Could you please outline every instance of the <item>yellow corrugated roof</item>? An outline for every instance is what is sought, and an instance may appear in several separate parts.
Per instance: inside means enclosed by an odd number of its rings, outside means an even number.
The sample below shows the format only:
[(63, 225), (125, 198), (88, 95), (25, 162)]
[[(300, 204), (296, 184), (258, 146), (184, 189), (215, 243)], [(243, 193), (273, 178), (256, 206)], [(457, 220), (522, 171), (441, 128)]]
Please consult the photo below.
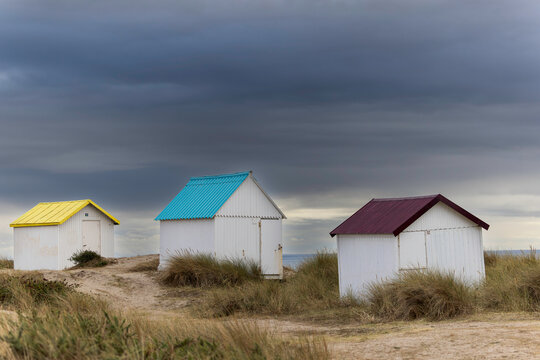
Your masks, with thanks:
[(62, 224), (78, 212), (88, 205), (92, 205), (112, 220), (117, 225), (121, 223), (106, 211), (91, 200), (87, 199), (85, 200), (40, 203), (11, 223), (10, 227), (50, 226)]

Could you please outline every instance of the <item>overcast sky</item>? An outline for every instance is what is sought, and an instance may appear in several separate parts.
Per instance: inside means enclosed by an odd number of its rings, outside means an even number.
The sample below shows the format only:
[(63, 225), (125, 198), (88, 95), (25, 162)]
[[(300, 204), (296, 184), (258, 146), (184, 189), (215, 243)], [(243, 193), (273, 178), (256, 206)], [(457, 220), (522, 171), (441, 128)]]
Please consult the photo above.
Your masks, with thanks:
[(133, 0), (49, 1), (0, 1), (0, 255), (12, 256), (12, 234), (9, 223), (38, 202), (91, 198), (122, 221), (116, 229), (116, 255), (155, 253), (158, 248), (158, 224), (152, 220), (192, 177), (250, 170), (288, 216), (284, 231), (286, 253), (307, 253), (336, 246), (327, 233), (371, 198), (442, 193), (491, 225), (485, 236), (485, 246), (494, 249), (521, 249), (540, 244), (540, 3), (536, 1), (320, 1), (316, 0), (142, 1)]

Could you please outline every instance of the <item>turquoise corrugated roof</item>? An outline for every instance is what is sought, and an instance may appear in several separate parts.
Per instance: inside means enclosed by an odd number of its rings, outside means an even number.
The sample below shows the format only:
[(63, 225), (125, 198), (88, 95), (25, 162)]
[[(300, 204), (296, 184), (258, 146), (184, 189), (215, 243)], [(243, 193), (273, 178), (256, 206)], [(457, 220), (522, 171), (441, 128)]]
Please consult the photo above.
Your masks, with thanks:
[(250, 172), (240, 172), (242, 173), (227, 174), (214, 176), (192, 177), (186, 185), (180, 192), (154, 220), (172, 220), (195, 219), (213, 218), (223, 205), (250, 174)]

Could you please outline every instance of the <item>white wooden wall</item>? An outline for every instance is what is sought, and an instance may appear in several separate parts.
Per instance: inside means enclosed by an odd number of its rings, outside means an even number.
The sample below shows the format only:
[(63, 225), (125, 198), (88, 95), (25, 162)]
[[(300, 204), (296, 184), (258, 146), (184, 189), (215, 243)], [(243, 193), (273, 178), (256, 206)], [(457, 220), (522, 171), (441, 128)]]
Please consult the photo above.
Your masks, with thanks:
[(435, 269), (446, 272), (451, 272), (458, 278), (470, 284), (474, 284), (483, 280), (485, 276), (482, 239), (482, 229), (479, 227), (440, 230), (431, 230), (426, 236), (428, 268)]
[(187, 250), (197, 252), (215, 254), (214, 227), (214, 219), (202, 219), (198, 220), (174, 220), (160, 221), (160, 270), (165, 265), (167, 260), (171, 255), (175, 255), (178, 251)]
[(337, 235), (339, 278), (339, 286), (341, 297), (351, 293), (356, 296), (361, 296), (366, 293), (369, 284), (378, 281), (383, 281), (391, 278), (398, 272), (398, 253), (397, 238), (391, 235)]
[(477, 225), (452, 209), (443, 203), (439, 202), (408, 227), (403, 232), (439, 229), (460, 228), (465, 227), (477, 227)]
[(278, 219), (283, 218), (279, 212), (257, 185), (249, 175), (234, 193), (226, 202), (216, 214), (216, 216), (229, 216), (252, 217)]
[(40, 226), (38, 227), (23, 227), (13, 228), (14, 236), (14, 269), (19, 270), (36, 270), (49, 269), (56, 270), (58, 266), (58, 226)]
[(75, 252), (83, 249), (82, 238), (82, 221), (87, 220), (99, 220), (101, 228), (101, 255), (105, 257), (114, 257), (114, 224), (112, 220), (91, 205), (88, 205), (61, 225), (58, 226), (59, 234), (58, 269), (62, 269), (70, 267), (74, 265), (69, 259)]
[(251, 217), (215, 217), (215, 255), (220, 258), (241, 258), (254, 261), (259, 262), (259, 218)]
[(407, 228), (399, 235), (415, 232), (424, 232), (426, 240), (427, 268), (453, 273), (458, 278), (470, 284), (477, 283), (485, 278), (483, 251), (482, 228), (444, 204), (439, 202)]

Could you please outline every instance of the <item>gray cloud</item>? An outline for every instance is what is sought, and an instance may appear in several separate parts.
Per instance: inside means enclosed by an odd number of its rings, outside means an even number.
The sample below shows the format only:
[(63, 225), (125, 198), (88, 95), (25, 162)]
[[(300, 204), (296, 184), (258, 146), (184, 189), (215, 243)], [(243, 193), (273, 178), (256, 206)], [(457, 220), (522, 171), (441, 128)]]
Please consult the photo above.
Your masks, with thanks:
[[(109, 209), (140, 220), (124, 222), (118, 231), (122, 252), (155, 251), (155, 225), (151, 219), (182, 187), (190, 176), (251, 169), (269, 193), (294, 210), (300, 208), (357, 208), (372, 197), (410, 195), (441, 192), (459, 200), (480, 216), (535, 217), (540, 208), (519, 209), (519, 203), (505, 200), (510, 196), (540, 196), (534, 179), (538, 177), (539, 133), (540, 36), (536, 16), (540, 7), (536, 2), (473, 1), (465, 5), (453, 2), (303, 1), (252, 2), (244, 1), (143, 2), (115, 0), (81, 4), (68, 1), (6, 1), (0, 7), (0, 206), (23, 211), (38, 201), (92, 198)], [(308, 252), (328, 244), (327, 232), (342, 219), (328, 216), (323, 219), (292, 219), (286, 229), (289, 251)], [(506, 245), (510, 240), (496, 236), (489, 241)], [(0, 233), (1, 244), (9, 242), (8, 235)]]

